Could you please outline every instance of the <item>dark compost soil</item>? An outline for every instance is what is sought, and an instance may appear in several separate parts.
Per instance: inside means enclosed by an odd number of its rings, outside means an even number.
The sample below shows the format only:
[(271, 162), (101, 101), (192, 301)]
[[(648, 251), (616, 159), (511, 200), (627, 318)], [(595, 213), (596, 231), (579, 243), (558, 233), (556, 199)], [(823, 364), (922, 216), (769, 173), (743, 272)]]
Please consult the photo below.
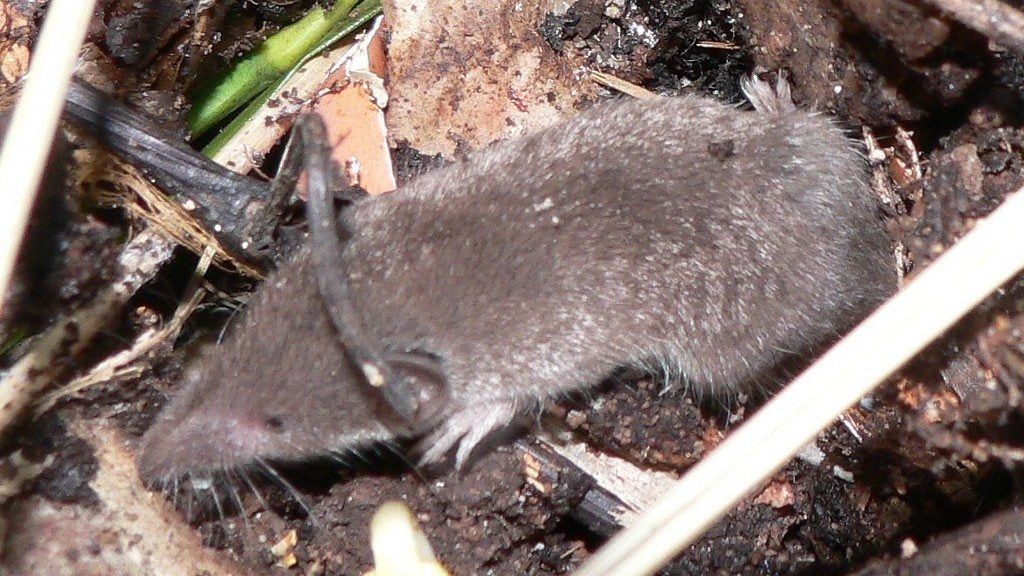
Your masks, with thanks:
[[(536, 20), (536, 45), (575, 65), (588, 66), (668, 95), (695, 91), (739, 103), (738, 78), (752, 72), (789, 74), (798, 103), (830, 112), (858, 139), (868, 127), (883, 150), (873, 156), (874, 181), (904, 271), (911, 278), (1024, 181), (1024, 131), (1019, 113), (1024, 95), (1024, 66), (1019, 57), (916, 2), (901, 0), (579, 0)], [(1017, 477), (1024, 451), (1024, 285), (1017, 279), (984, 304), (897, 376), (819, 437), (815, 447), (787, 466), (664, 570), (665, 574), (743, 575), (878, 574), (1018, 574), (1024, 557), (1024, 514), (1019, 510)], [(544, 451), (530, 431), (516, 443), (501, 445), (463, 472), (411, 472), (399, 455), (374, 452), (346, 467), (321, 462), (285, 471), (309, 510), (280, 488), (265, 486), (266, 506), (249, 493), (221, 516), (210, 503), (194, 502), (192, 522), (207, 544), (263, 573), (358, 574), (371, 568), (367, 529), (371, 514), (384, 499), (402, 499), (416, 512), (437, 553), (453, 574), (567, 574), (600, 544), (609, 526), (594, 519), (594, 484), (587, 475), (556, 458), (543, 464), (540, 479), (526, 472)], [(127, 99), (142, 105), (168, 126), (181, 129), (183, 94), (226, 61), (301, 12), (310, 2), (223, 2), (210, 33), (195, 35), (188, 1), (107, 0), (88, 38), (98, 48), (90, 65)], [(159, 352), (142, 378), (96, 386), (20, 432), (14, 444), (36, 461), (52, 453), (56, 463), (26, 487), (25, 494), (58, 501), (95, 499), (86, 482), (96, 467), (89, 445), (68, 433), (61, 419), (113, 419), (132, 443), (175, 390), (183, 358), (222, 328), (253, 284), (220, 272), (209, 278), (222, 292), (194, 315), (175, 349)], [(724, 402), (701, 402), (650, 379), (621, 378), (591, 401), (550, 407), (549, 418), (579, 441), (644, 468), (680, 474), (716, 445), (761, 400), (743, 397)], [(183, 253), (137, 297), (92, 353), (100, 359), (140, 329), (147, 314), (169, 315), (196, 260)], [(109, 255), (127, 226), (124, 216), (75, 201), (74, 225), (59, 231), (65, 251)], [(67, 255), (85, 270), (64, 270), (51, 281), (63, 302), (85, 296), (104, 270)], [(297, 530), (296, 566), (283, 569), (268, 548), (290, 529)], [(413, 174), (441, 162), (403, 147), (395, 150), (396, 166)], [(23, 42), (30, 42), (40, 15), (37, 4), (10, 2), (28, 18)], [(20, 351), (16, 346), (3, 360), (9, 363)]]

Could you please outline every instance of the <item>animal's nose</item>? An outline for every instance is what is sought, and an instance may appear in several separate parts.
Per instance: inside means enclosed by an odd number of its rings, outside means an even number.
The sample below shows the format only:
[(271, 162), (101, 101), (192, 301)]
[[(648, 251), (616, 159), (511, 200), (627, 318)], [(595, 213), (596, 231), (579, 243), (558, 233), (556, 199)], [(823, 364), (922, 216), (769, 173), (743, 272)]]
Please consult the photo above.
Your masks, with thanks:
[(181, 423), (157, 422), (143, 437), (137, 461), (140, 476), (150, 487), (166, 478), (176, 476), (191, 470), (219, 470), (226, 467), (230, 468), (259, 456), (269, 434), (265, 427), (255, 422), (245, 422), (236, 418), (227, 418), (222, 415), (193, 415)]

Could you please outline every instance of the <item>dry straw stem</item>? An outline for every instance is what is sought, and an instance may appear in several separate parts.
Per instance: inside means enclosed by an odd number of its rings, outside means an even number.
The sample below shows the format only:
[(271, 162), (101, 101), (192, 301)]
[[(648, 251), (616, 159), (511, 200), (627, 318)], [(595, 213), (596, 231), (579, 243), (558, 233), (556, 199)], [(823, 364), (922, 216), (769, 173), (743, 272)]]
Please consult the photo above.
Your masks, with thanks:
[(9, 126), (0, 155), (0, 180), (4, 187), (0, 209), (0, 230), (5, 235), (0, 240), (0, 312), (3, 307), (3, 297), (6, 293), (20, 245), (57, 127), (72, 72), (94, 8), (95, 0), (52, 0), (34, 50), (27, 77)]
[(608, 74), (597, 71), (590, 71), (591, 79), (597, 83), (636, 98), (644, 99), (657, 98), (657, 94), (637, 85)]
[(875, 312), (722, 443), (642, 515), (635, 525), (614, 537), (576, 572), (574, 576), (647, 576), (693, 542), (711, 524), (728, 512), (738, 501), (778, 470), (820, 431), (974, 307), (1024, 267), (1024, 191), (1023, 187), (894, 297)]
[(233, 256), (214, 235), (176, 200), (169, 197), (141, 174), (137, 168), (113, 155), (104, 152), (96, 153), (82, 150), (75, 154), (82, 171), (75, 176), (80, 186), (97, 190), (96, 196), (102, 201), (122, 206), (125, 210), (161, 231), (168, 237), (196, 254), (212, 253), (212, 261), (223, 269), (240, 273), (253, 278), (261, 279), (265, 276), (260, 270)]
[(965, 25), (983, 34), (996, 43), (1005, 46), (1024, 56), (1024, 14), (1006, 4), (997, 0), (923, 0), (923, 2), (943, 12), (951, 15)]

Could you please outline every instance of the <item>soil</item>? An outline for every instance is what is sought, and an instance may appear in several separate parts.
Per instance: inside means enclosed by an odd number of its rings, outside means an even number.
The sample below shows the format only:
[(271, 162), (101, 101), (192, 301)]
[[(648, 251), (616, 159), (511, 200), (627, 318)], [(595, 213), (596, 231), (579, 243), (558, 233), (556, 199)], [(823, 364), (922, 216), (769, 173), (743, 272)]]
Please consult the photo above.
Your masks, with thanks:
[[(788, 75), (798, 104), (830, 112), (859, 139), (864, 127), (877, 137), (881, 156), (873, 155), (873, 185), (909, 281), (1024, 182), (1024, 125), (1020, 116), (1024, 71), (1022, 59), (930, 9), (907, 0), (579, 0), (546, 4), (512, 46), (544, 51), (539, 61), (559, 61), (551, 77), (564, 83), (566, 70), (597, 69), (663, 94), (699, 92), (738, 104), (738, 78), (751, 72)], [(1024, 279), (1013, 280), (838, 423), (662, 572), (675, 575), (1018, 574), (1024, 530), (1017, 479), (1024, 450)], [(268, 481), (220, 489), (234, 497), (215, 502), (209, 489), (169, 496), (207, 546), (261, 574), (359, 574), (371, 569), (368, 529), (371, 513), (386, 499), (400, 499), (413, 509), (438, 556), (453, 574), (568, 574), (601, 543), (608, 529), (587, 513), (597, 491), (590, 476), (570, 465), (546, 467), (539, 480), (527, 473), (538, 451), (532, 429), (519, 442), (499, 445), (463, 471), (412, 471), (399, 451), (366, 452), (345, 465), (321, 461), (282, 471), (291, 488)], [(310, 2), (234, 2), (200, 18), (186, 11), (193, 2), (107, 1), (89, 37), (96, 49), (89, 70), (180, 129), (183, 103), (192, 86), (248, 46), (298, 15)], [(94, 387), (34, 423), (23, 425), (5, 450), (21, 449), (32, 462), (54, 457), (52, 466), (25, 486), (20, 498), (96, 506), (97, 494), (88, 486), (98, 467), (93, 445), (75, 436), (63, 422), (113, 423), (131, 447), (178, 385), (182, 365), (197, 347), (216, 337), (253, 285), (224, 272), (208, 278), (220, 292), (193, 316), (176, 344), (152, 354), (141, 377)], [(652, 379), (624, 377), (590, 399), (553, 405), (548, 412), (561, 434), (645, 469), (681, 475), (758, 407), (761, 397), (700, 400)], [(60, 232), (73, 267), (52, 279), (63, 309), (90, 294), (114, 245), (130, 223), (68, 192), (81, 223)], [(156, 319), (171, 314), (196, 259), (183, 253), (143, 290), (91, 356), (102, 358)], [(394, 152), (399, 181), (448, 161), (434, 152), (492, 140), (498, 135), (452, 131), (404, 137)], [(618, 96), (603, 88), (558, 95), (556, 110), (567, 112), (593, 98)], [(286, 569), (270, 548), (293, 529), (295, 565)], [(6, 2), (27, 20), (32, 35), (41, 16), (35, 5)], [(445, 105), (455, 115), (458, 95), (448, 86)], [(30, 339), (2, 357), (9, 364), (31, 343)], [(444, 139), (420, 151), (409, 146), (426, 138)], [(198, 20), (211, 28), (204, 34), (193, 34)], [(448, 2), (418, 4), (440, 12)], [(85, 249), (96, 256), (72, 259)]]

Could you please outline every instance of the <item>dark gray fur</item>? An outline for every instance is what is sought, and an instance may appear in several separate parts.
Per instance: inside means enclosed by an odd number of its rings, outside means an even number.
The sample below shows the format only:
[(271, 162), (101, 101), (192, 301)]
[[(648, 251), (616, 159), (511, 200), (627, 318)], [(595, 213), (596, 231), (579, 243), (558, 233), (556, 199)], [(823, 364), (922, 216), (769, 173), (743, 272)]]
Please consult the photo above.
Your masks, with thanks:
[[(450, 401), (445, 418), (427, 435), (425, 460), (436, 460), (457, 444), (460, 464), (482, 437), (551, 398), (598, 384), (620, 366), (636, 366), (682, 379), (699, 391), (732, 391), (755, 384), (782, 361), (818, 350), (865, 315), (893, 290), (894, 276), (885, 235), (858, 151), (826, 117), (781, 106), (759, 115), (698, 97), (608, 102), (537, 134), (489, 147), (464, 162), (430, 172), (397, 191), (356, 203), (342, 212), (341, 223), (353, 232), (342, 255), (351, 301), (370, 337), (387, 349), (436, 354), (448, 381)], [(151, 480), (190, 471), (246, 466), (258, 458), (294, 460), (393, 439), (393, 428), (382, 423), (381, 408), (346, 363), (320, 299), (308, 255), (305, 251), (266, 282), (232, 336), (200, 362), (185, 389), (162, 414), (144, 439), (140, 461), (143, 474)]]

